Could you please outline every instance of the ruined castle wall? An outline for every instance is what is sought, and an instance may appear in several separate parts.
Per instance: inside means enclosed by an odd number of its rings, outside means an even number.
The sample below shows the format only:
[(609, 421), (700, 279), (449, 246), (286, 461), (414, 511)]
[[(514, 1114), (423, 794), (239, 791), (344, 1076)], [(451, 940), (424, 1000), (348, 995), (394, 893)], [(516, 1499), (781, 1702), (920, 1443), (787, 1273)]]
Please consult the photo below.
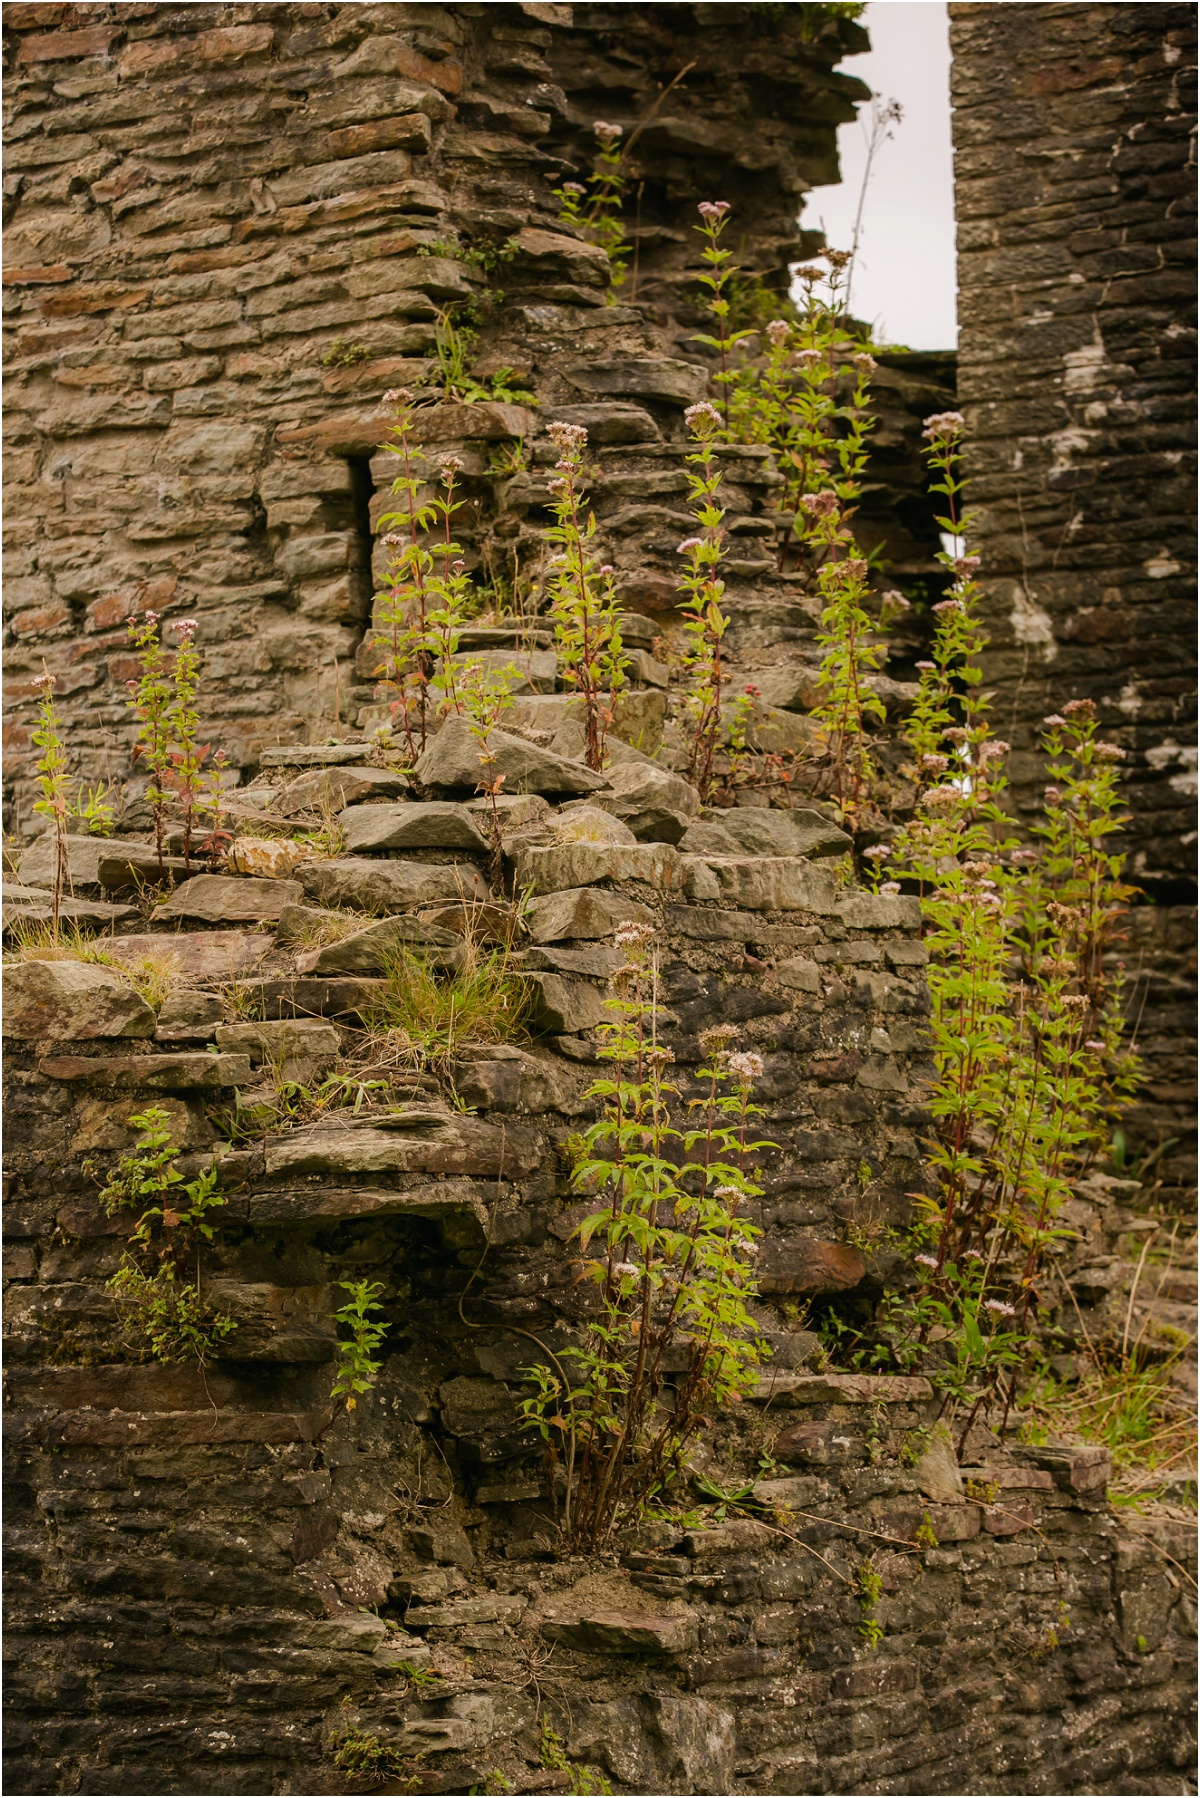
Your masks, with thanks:
[(959, 401), (967, 421), (967, 467), (994, 645), (989, 665), (1000, 729), (1014, 742), (1013, 775), (1021, 813), (1032, 818), (1039, 805), (1038, 725), (1071, 697), (1093, 698), (1110, 737), (1127, 749), (1129, 871), (1150, 904), (1135, 923), (1127, 954), (1152, 1079), (1134, 1127), (1144, 1140), (1183, 1137), (1187, 1145), (1167, 1157), (1167, 1184), (1180, 1199), (1195, 1180), (1194, 1139), (1195, 668), (1195, 12), (1188, 5), (967, 4), (950, 5), (960, 292)]

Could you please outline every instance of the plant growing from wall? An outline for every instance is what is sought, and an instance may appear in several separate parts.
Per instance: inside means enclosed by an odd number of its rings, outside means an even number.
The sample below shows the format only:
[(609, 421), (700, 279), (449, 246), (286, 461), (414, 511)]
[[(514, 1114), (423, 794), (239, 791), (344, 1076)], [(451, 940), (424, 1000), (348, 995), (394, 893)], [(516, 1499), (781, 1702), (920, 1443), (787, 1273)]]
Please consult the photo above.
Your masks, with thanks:
[[(536, 1390), (523, 1404), (526, 1425), (538, 1431), (565, 1473), (565, 1530), (570, 1540), (595, 1551), (662, 1494), (681, 1470), (687, 1450), (707, 1421), (710, 1407), (735, 1402), (749, 1389), (765, 1351), (746, 1306), (755, 1291), (753, 1264), (759, 1231), (746, 1218), (747, 1203), (761, 1193), (752, 1175), (753, 1157), (769, 1145), (753, 1138), (752, 1082), (763, 1072), (759, 1056), (731, 1049), (734, 1030), (722, 1026), (701, 1038), (709, 1059), (700, 1073), (702, 1096), (687, 1103), (692, 1118), (683, 1127), (672, 1120), (678, 1090), (665, 1079), (671, 1053), (656, 1041), (657, 971), (649, 949), (652, 928), (626, 922), (615, 937), (630, 959), (617, 976), (600, 1056), (612, 1070), (589, 1089), (601, 1110), (580, 1141), (572, 1184), (597, 1206), (575, 1231), (597, 1302), (586, 1318), (582, 1343), (563, 1351), (554, 1371), (540, 1364), (525, 1371)], [(683, 1362), (671, 1392), (666, 1369), (676, 1366)]]
[(160, 880), (164, 873), (165, 838), (171, 762), (170, 707), (172, 694), (165, 655), (159, 631), (159, 614), (147, 609), (140, 620), (128, 619), (129, 639), (139, 658), (138, 676), (127, 683), (138, 728), (133, 758), (143, 763), (147, 774), (146, 800), (152, 811), (155, 844)]
[(109, 1172), (98, 1198), (110, 1218), (127, 1209), (139, 1212), (122, 1263), (107, 1283), (132, 1344), (150, 1358), (166, 1362), (193, 1361), (203, 1367), (235, 1326), (232, 1319), (206, 1305), (201, 1294), (201, 1247), (212, 1242), (216, 1231), (210, 1214), (226, 1203), (217, 1191), (218, 1174), (213, 1166), (188, 1183), (179, 1169), (167, 1114), (160, 1106), (130, 1117), (130, 1126), (140, 1133), (133, 1150)]
[(754, 334), (749, 330), (734, 330), (731, 325), (731, 285), (737, 273), (733, 252), (722, 245), (721, 239), (727, 225), (731, 206), (725, 201), (699, 203), (701, 222), (695, 229), (705, 238), (702, 259), (705, 266), (699, 278), (702, 286), (708, 290), (707, 308), (713, 320), (713, 331), (694, 335), (692, 340), (716, 352), (719, 366), (711, 381), (720, 388), (720, 407), (726, 432), (730, 431), (731, 411), (730, 387), (738, 379), (730, 361), (734, 349)]
[(358, 1397), (370, 1390), (377, 1380), (383, 1364), (375, 1355), (390, 1327), (371, 1316), (383, 1309), (379, 1299), (385, 1288), (378, 1281), (338, 1281), (338, 1286), (349, 1294), (348, 1300), (334, 1313), (334, 1321), (344, 1333), (339, 1336), (339, 1357), (330, 1397), (344, 1399), (345, 1411), (350, 1412), (356, 1408)]
[(955, 547), (942, 553), (953, 584), (935, 611), (936, 634), (907, 732), (916, 791), (913, 815), (893, 846), (891, 871), (918, 883), (926, 923), (934, 1077), (929, 1162), (936, 1192), (921, 1203), (920, 1285), (914, 1299), (885, 1306), (882, 1357), (923, 1366), (942, 1391), (944, 1408), (970, 1407), (963, 1438), (989, 1394), (1011, 1403), (1036, 1319), (1044, 1259), (1064, 1232), (1058, 1217), (1078, 1174), (1103, 1150), (1136, 1079), (1137, 1058), (1122, 1042), (1121, 991), (1110, 960), (1128, 890), (1110, 840), (1120, 828), (1115, 772), (1122, 750), (1099, 739), (1091, 702), (1074, 702), (1048, 719), (1045, 744), (1056, 778), (1046, 791), (1047, 817), (1034, 831), (1044, 847), (1020, 846), (1004, 808), (1006, 745), (992, 736), (980, 665), (984, 640), (977, 616), (976, 558), (958, 551), (972, 521), (960, 513), (959, 443), (963, 419), (953, 412), (928, 419), (925, 432), (946, 514), (937, 522)]
[(725, 513), (718, 503), (721, 477), (714, 455), (721, 415), (706, 401), (687, 409), (684, 417), (697, 447), (688, 456), (689, 501), (699, 532), (680, 543), (679, 552), (687, 557), (687, 567), (679, 582), (684, 644), (682, 664), (686, 684), (682, 704), (688, 735), (688, 776), (706, 802), (710, 799), (714, 774), (714, 759), (722, 733), (722, 643), (728, 622), (720, 604), (725, 588), (718, 571), (724, 552), (722, 522)]
[(613, 302), (626, 277), (631, 245), (626, 239), (622, 213), (626, 180), (622, 164), (623, 127), (604, 121), (596, 121), (593, 128), (597, 142), (597, 162), (586, 186), (577, 182), (567, 182), (552, 191), (560, 203), (559, 222), (579, 231), (586, 239), (604, 249), (610, 264), (609, 301)]
[(586, 497), (582, 490), (582, 463), (588, 435), (583, 427), (556, 421), (548, 429), (557, 451), (556, 474), (551, 480), (551, 505), (556, 521), (544, 534), (555, 550), (550, 562), (551, 607), (561, 678), (578, 692), (582, 701), (587, 765), (597, 771), (604, 766), (606, 736), (612, 721), (614, 704), (626, 684), (627, 656), (622, 645), (612, 566), (598, 564), (589, 547), (596, 531), (595, 516), (586, 511)]
[(38, 720), (33, 732), (33, 744), (41, 751), (36, 766), (36, 777), (40, 795), (33, 805), (34, 812), (47, 819), (54, 846), (52, 893), (52, 934), (55, 945), (59, 940), (64, 887), (69, 879), (68, 824), (69, 810), (66, 754), (61, 739), (53, 696), (55, 677), (45, 671), (32, 682), (39, 693)]

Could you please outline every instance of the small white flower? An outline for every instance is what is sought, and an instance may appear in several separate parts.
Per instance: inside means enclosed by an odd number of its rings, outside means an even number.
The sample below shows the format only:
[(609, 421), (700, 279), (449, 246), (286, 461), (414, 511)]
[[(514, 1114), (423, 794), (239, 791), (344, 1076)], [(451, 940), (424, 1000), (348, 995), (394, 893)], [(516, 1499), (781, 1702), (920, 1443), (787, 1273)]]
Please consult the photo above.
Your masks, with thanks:
[(924, 1253), (915, 1255), (915, 1260), (922, 1265), (927, 1266), (935, 1269), (937, 1265), (936, 1257)]
[(763, 1074), (765, 1065), (761, 1056), (753, 1052), (742, 1051), (729, 1054), (727, 1062), (728, 1070), (742, 1080), (749, 1081), (759, 1078)]

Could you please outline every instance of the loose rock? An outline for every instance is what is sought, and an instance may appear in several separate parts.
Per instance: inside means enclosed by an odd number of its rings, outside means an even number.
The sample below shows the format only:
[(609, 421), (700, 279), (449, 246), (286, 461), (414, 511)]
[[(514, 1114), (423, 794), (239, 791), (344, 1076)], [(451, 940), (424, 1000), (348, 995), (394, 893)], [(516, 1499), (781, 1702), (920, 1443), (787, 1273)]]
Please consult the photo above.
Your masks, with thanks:
[(27, 1039), (75, 1039), (147, 1037), (153, 1035), (157, 1023), (153, 1009), (116, 972), (102, 965), (67, 960), (10, 962), (3, 969), (3, 1035)]

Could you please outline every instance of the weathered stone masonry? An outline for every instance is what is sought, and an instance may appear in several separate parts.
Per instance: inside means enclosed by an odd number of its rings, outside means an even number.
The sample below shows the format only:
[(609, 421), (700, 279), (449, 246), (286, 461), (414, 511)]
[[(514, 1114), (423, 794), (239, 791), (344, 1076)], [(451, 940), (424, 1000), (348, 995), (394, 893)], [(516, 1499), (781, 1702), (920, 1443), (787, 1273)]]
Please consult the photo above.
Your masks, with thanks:
[[(973, 1487), (921, 1434), (935, 1414), (925, 1384), (830, 1374), (787, 1306), (868, 1299), (895, 1270), (863, 1244), (917, 1186), (925, 1009), (914, 903), (849, 892), (835, 881), (836, 832), (778, 809), (693, 818), (635, 798), (667, 713), (654, 639), (669, 608), (684, 530), (681, 409), (706, 388), (692, 335), (690, 208), (717, 194), (736, 203), (743, 255), (776, 289), (803, 246), (794, 222), (802, 189), (835, 173), (834, 127), (864, 90), (833, 65), (865, 38), (845, 23), (804, 40), (795, 10), (710, 6), (51, 5), (7, 8), (9, 75), (9, 769), (15, 834), (29, 826), (31, 679), (44, 662), (57, 673), (73, 751), (88, 772), (129, 778), (124, 615), (136, 604), (199, 619), (212, 696), (209, 724), (261, 807), (301, 819), (321, 796), (345, 813), (354, 853), (280, 878), (188, 882), (150, 925), (118, 906), (117, 943), (176, 954), (187, 988), (156, 1017), (112, 974), (64, 992), (58, 975), (23, 975), (7, 996), (10, 1791), (315, 1793), (369, 1788), (333, 1767), (330, 1737), (352, 1724), (409, 1756), (408, 1790), (463, 1792), (498, 1766), (517, 1791), (565, 1790), (568, 1776), (539, 1769), (538, 1710), (623, 1792), (1186, 1791), (1192, 1551), (1178, 1524), (1112, 1515), (1097, 1452), (1003, 1452), (987, 1424), (971, 1440)], [(269, 1055), (319, 1071), (348, 1046), (380, 966), (365, 936), (299, 952), (293, 933), (320, 906), (401, 909), (439, 953), (455, 899), (480, 893), (487, 864), (470, 790), (416, 785), (374, 766), (360, 735), (378, 717), (365, 656), (372, 526), (383, 508), (382, 392), (419, 371), (437, 306), (491, 284), (507, 295), (480, 335), (480, 365), (512, 364), (543, 407), (437, 405), (422, 420), (426, 443), (464, 458), (471, 567), (507, 578), (536, 559), (550, 453), (541, 424), (559, 414), (589, 426), (601, 540), (620, 577), (635, 661), (612, 782), (590, 792), (611, 818), (611, 842), (572, 845), (564, 791), (589, 792), (549, 646), (501, 629), (472, 645), (528, 657), (514, 719), (552, 744), (505, 834), (508, 862), (550, 889), (522, 957), (542, 996), (538, 1041), (528, 1050), (464, 1056), (455, 1078), (475, 1115), (449, 1111), (415, 1078), (408, 1125), (284, 1131), (222, 1160), (227, 1207), (207, 1278), (238, 1330), (208, 1374), (117, 1360), (109, 1277), (124, 1227), (100, 1213), (83, 1160), (108, 1165), (129, 1144), (128, 1116), (153, 1097), (167, 1108), (191, 1170), (212, 1153), (210, 1104), (256, 1093)], [(803, 1513), (790, 1541), (758, 1523), (652, 1533), (619, 1564), (591, 1566), (548, 1557), (549, 1488), (514, 1412), (531, 1329), (560, 1344), (579, 1316), (563, 1144), (584, 1113), (588, 1039), (614, 966), (613, 921), (640, 907), (660, 926), (669, 1039), (686, 1086), (705, 1024), (731, 1020), (767, 1060), (762, 1326), (777, 1352), (757, 1396), (705, 1444), (713, 1477), (777, 1458), (762, 1495)], [(794, 583), (774, 573), (767, 458), (728, 454), (730, 650), (770, 700), (763, 740), (802, 746), (815, 621)], [(605, 260), (557, 225), (551, 186), (588, 166), (595, 117), (644, 128), (637, 283), (607, 306)], [(882, 372), (884, 431), (868, 518), (906, 581), (931, 578), (911, 418), (950, 401), (942, 358), (904, 358)], [(329, 1419), (334, 1281), (381, 1279), (391, 1327), (382, 1382), (352, 1418)], [(1099, 1179), (1075, 1204), (1069, 1270), (1136, 1259), (1142, 1224), (1128, 1189)], [(148, 862), (144, 843), (76, 846), (76, 890), (96, 905)], [(881, 1649), (867, 1653), (849, 1581), (869, 1547), (883, 1578)], [(486, 280), (436, 245), (500, 245), (516, 235), (521, 252)], [(1100, 1285), (1079, 1321), (1098, 1332), (1121, 1297)], [(18, 878), (43, 884), (46, 859), (35, 846)], [(527, 467), (495, 465), (522, 440)]]
[(967, 420), (967, 461), (995, 647), (989, 666), (1002, 731), (1014, 742), (1013, 780), (1026, 817), (1038, 809), (1038, 722), (1072, 696), (1094, 698), (1110, 735), (1127, 749), (1130, 873), (1151, 903), (1138, 911), (1128, 955), (1151, 1078), (1135, 1125), (1146, 1139), (1182, 1138), (1162, 1168), (1175, 1203), (1194, 1188), (1195, 693), (1195, 10), (1184, 5), (951, 5), (960, 325), (959, 400)]

